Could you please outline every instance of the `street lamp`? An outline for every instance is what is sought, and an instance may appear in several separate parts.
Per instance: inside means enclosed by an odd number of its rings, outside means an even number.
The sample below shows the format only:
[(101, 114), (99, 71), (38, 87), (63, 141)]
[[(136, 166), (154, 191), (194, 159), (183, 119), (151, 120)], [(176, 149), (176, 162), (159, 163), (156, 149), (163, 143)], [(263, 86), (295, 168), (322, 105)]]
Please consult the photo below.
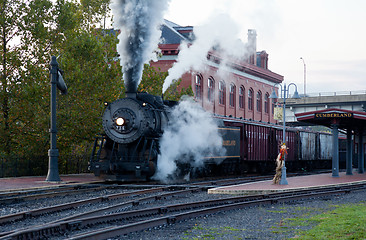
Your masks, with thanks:
[(306, 65), (304, 60), (301, 56), (300, 58), (303, 62), (304, 68), (304, 97), (306, 97)]
[[(295, 91), (292, 97), (292, 98), (297, 99), (301, 98), (300, 97), (298, 93), (296, 84), (292, 83), (289, 84), (287, 88), (286, 89), (286, 84), (284, 83), (283, 89), (281, 84), (275, 84), (274, 87), (277, 85), (279, 85), (281, 90), (281, 98), (283, 98), (283, 143), (286, 144), (286, 133), (285, 129), (286, 125), (286, 118), (285, 112), (286, 98), (290, 97), (289, 96), (289, 87), (292, 86), (290, 85), (295, 86)], [(281, 179), (279, 183), (281, 185), (287, 185), (288, 183), (286, 177), (286, 168), (285, 166), (286, 154), (284, 154), (283, 162), (283, 166), (281, 172)], [(269, 98), (277, 99), (278, 97), (275, 91), (275, 87)]]

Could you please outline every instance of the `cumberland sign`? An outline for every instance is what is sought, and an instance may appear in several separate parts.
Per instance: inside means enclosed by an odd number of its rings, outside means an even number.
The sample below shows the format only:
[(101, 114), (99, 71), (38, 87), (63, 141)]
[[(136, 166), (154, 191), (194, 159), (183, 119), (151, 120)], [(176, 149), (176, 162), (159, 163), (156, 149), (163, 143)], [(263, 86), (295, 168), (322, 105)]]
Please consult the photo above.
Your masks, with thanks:
[(315, 116), (315, 118), (351, 118), (353, 117), (353, 113), (316, 113)]

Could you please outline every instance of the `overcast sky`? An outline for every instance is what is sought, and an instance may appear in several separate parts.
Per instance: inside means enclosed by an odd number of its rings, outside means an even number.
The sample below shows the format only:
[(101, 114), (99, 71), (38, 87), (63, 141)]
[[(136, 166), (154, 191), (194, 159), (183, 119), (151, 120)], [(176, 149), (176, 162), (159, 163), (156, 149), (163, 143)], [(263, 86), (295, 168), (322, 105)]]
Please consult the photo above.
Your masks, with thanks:
[(366, 90), (366, 0), (171, 0), (164, 18), (183, 26), (199, 26), (206, 23), (210, 17), (224, 13), (229, 14), (240, 27), (241, 31), (240, 36), (243, 41), (247, 42), (247, 29), (257, 29), (257, 51), (265, 50), (269, 55), (269, 69), (274, 72), (283, 75), (287, 84), (293, 82), (297, 84), (299, 93), (304, 93), (304, 65), (300, 57), (304, 59), (306, 66), (306, 93)]

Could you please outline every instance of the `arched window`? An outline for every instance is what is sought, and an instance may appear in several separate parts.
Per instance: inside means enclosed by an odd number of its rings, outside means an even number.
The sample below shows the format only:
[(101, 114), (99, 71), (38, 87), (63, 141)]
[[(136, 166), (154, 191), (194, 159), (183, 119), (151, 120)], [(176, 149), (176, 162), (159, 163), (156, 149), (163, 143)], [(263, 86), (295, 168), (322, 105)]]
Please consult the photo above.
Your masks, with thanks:
[(245, 97), (244, 99), (245, 90), (243, 86), (242, 85), (239, 89), (239, 108), (243, 109), (245, 106), (245, 101), (244, 103), (245, 99), (244, 101)]
[(265, 94), (264, 107), (265, 113), (267, 113), (268, 115), (269, 111), (269, 102), (270, 104), (269, 99), (269, 93), (267, 93)]
[(248, 108), (249, 110), (253, 110), (253, 89), (249, 89), (248, 92)]
[(257, 105), (256, 103), (256, 105), (257, 111), (261, 112), (262, 110), (262, 94), (259, 90), (257, 93), (256, 100)]
[(231, 84), (230, 87), (229, 103), (229, 104), (231, 107), (235, 107), (235, 90), (236, 88), (234, 84)]
[(213, 101), (214, 103), (214, 80), (211, 78), (209, 78), (208, 81), (208, 101), (212, 103)]
[(201, 76), (197, 75), (196, 74), (195, 89), (196, 99), (201, 100), (202, 100), (202, 90), (201, 83), (202, 85), (202, 80)]
[(220, 81), (219, 84), (219, 104), (225, 105), (225, 85), (224, 81)]

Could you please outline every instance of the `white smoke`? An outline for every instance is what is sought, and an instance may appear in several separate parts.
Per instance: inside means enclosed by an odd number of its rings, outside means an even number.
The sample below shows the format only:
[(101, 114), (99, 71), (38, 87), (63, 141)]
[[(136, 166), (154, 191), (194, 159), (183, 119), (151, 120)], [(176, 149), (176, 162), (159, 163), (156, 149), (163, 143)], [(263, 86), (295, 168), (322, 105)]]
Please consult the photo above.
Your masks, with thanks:
[(111, 7), (115, 20), (114, 27), (120, 29), (119, 42), (117, 49), (120, 55), (120, 59), (123, 70), (124, 79), (127, 92), (136, 92), (138, 85), (141, 80), (143, 69), (143, 65), (152, 59), (153, 53), (157, 48), (161, 34), (160, 26), (163, 21), (163, 14), (167, 7), (170, 0), (112, 0)]
[(217, 156), (222, 156), (226, 154), (226, 150), (222, 147), (222, 138), (219, 133), (217, 124), (211, 116), (211, 114), (202, 109), (202, 107), (190, 98), (187, 98), (180, 101), (180, 103), (173, 109), (171, 119), (170, 117), (169, 125), (164, 131), (164, 133), (160, 141), (160, 154), (158, 158), (157, 169), (154, 179), (160, 180), (166, 182), (174, 178), (177, 173), (177, 164), (185, 163), (189, 163), (192, 168), (198, 168), (203, 166), (204, 162), (204, 157)]
[(206, 24), (193, 28), (195, 39), (192, 45), (186, 43), (182, 43), (181, 46), (177, 61), (169, 71), (168, 76), (165, 80), (163, 87), (163, 92), (165, 92), (172, 82), (180, 78), (185, 73), (191, 70), (198, 71), (204, 71), (204, 67), (207, 60), (207, 54), (213, 47), (220, 50), (220, 57), (224, 57), (224, 60), (221, 64), (221, 66), (225, 66), (226, 61), (225, 60), (230, 57), (243, 58), (248, 53), (247, 46), (239, 39), (241, 30), (238, 24), (227, 14), (221, 14), (210, 17)]

